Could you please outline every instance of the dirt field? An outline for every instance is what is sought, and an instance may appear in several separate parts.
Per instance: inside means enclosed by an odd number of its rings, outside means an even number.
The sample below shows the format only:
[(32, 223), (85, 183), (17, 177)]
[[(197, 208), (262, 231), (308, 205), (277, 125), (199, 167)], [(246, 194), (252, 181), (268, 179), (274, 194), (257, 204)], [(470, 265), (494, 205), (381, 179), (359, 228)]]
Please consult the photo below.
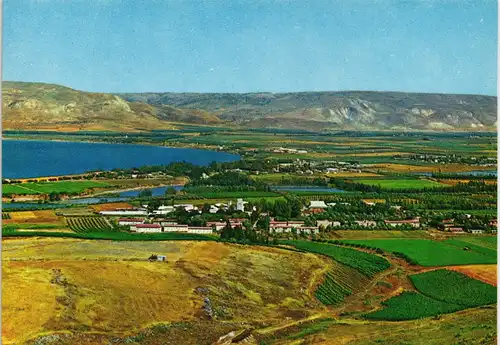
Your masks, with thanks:
[[(2, 287), (3, 313), (2, 339), (4, 344), (17, 344), (41, 334), (68, 330), (80, 332), (104, 332), (118, 335), (131, 334), (155, 322), (184, 322), (209, 319), (208, 313), (203, 308), (207, 297), (210, 307), (221, 321), (277, 322), (287, 318), (298, 319), (326, 309), (305, 291), (316, 271), (323, 269), (327, 262), (322, 257), (277, 249), (204, 242), (123, 242), (58, 239), (3, 239)], [(146, 261), (152, 253), (167, 255), (168, 263)]]
[(471, 277), (492, 285), (497, 286), (497, 265), (467, 265), (463, 266), (455, 266), (445, 267), (451, 270), (457, 271), (467, 275)]
[(109, 203), (93, 205), (90, 207), (93, 209), (97, 212), (118, 209), (130, 209), (134, 207), (128, 203), (124, 202), (118, 202), (116, 203)]

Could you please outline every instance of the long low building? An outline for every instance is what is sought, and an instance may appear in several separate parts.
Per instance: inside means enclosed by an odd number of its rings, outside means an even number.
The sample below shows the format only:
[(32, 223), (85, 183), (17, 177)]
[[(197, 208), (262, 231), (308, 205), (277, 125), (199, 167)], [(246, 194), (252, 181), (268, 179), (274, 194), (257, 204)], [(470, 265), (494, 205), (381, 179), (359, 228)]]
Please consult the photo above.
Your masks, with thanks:
[(143, 233), (158, 233), (162, 232), (162, 228), (161, 225), (157, 224), (136, 224), (138, 225), (133, 225), (131, 226), (131, 230), (136, 232)]
[(121, 226), (127, 226), (140, 224), (144, 223), (144, 219), (140, 218), (121, 218), (118, 220), (118, 224)]
[(393, 221), (387, 220), (384, 221), (386, 225), (394, 226), (409, 225), (413, 227), (419, 227), (420, 225), (420, 219), (418, 218), (414, 218), (416, 219), (404, 220), (397, 220)]
[(169, 224), (163, 226), (163, 231), (166, 232), (186, 232), (188, 229), (188, 225), (182, 224)]
[(113, 216), (147, 216), (148, 214), (147, 210), (139, 209), (132, 209), (134, 210), (126, 209), (117, 209), (113, 210), (103, 211), (98, 212), (102, 215)]
[(188, 227), (187, 233), (201, 234), (212, 234), (213, 232), (213, 231), (212, 227)]

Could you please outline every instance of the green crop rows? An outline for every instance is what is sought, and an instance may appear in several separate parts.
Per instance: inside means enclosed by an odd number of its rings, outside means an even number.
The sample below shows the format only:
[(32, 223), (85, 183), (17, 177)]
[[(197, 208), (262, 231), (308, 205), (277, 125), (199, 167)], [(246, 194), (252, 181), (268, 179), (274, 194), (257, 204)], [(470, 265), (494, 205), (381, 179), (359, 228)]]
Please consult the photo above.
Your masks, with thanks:
[(109, 225), (105, 219), (98, 217), (67, 217), (67, 222), (71, 229), (76, 232), (79, 233), (101, 232), (105, 232), (114, 231), (115, 229)]
[(332, 272), (328, 272), (325, 277), (324, 282), (316, 289), (315, 295), (323, 304), (328, 305), (335, 305), (341, 303), (344, 299), (345, 296), (352, 294), (352, 291), (346, 288), (335, 281), (335, 276)]
[(401, 295), (394, 297), (383, 303), (386, 308), (366, 315), (366, 318), (370, 319), (379, 320), (398, 321), (416, 319), (454, 312), (464, 308), (460, 306), (436, 300), (416, 292), (404, 292)]
[(490, 285), (471, 278), (461, 273), (443, 269), (417, 274), (410, 277), (418, 291), (427, 296), (445, 302), (460, 305), (467, 307), (475, 307), (495, 303), (497, 294), (496, 288)]
[(414, 275), (410, 277), (413, 283), (419, 292), (405, 292), (384, 302), (385, 308), (381, 310), (365, 315), (368, 319), (386, 320), (393, 321), (416, 319), (454, 312), (460, 310), (472, 307), (476, 307), (496, 303), (496, 288), (492, 286), (468, 277), (461, 273), (442, 269)]
[(307, 241), (281, 241), (280, 243), (294, 246), (298, 249), (306, 251), (325, 255), (341, 263), (351, 267), (357, 270), (366, 276), (371, 278), (378, 273), (381, 272), (390, 267), (390, 263), (385, 259), (381, 257), (352, 249), (334, 245)]

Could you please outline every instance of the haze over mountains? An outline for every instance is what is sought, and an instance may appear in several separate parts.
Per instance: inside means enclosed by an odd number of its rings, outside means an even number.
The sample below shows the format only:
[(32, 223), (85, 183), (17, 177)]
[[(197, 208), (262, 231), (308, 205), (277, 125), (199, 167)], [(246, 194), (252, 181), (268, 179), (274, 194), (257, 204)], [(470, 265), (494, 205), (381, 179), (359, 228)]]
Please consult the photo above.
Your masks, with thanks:
[(97, 130), (131, 131), (173, 128), (178, 123), (230, 126), (240, 126), (252, 128), (282, 128), (320, 130), (464, 130), (478, 131), (496, 130), (497, 112), (497, 98), (492, 96), (357, 91), (341, 92), (252, 93), (239, 94), (223, 93), (138, 93), (114, 94), (84, 92), (53, 84), (14, 82), (3, 82), (2, 89), (3, 93), (2, 118), (4, 129)]

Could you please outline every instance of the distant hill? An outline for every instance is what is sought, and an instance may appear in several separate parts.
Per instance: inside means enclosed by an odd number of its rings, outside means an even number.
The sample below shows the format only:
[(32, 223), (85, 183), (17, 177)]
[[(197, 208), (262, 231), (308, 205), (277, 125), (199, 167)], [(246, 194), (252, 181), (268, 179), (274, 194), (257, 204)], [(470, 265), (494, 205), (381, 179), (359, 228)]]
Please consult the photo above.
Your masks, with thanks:
[(84, 92), (53, 84), (16, 82), (2, 82), (2, 119), (4, 129), (45, 129), (66, 131), (75, 130), (98, 130), (135, 131), (172, 128), (177, 123), (236, 126), (256, 128), (280, 128), (322, 130), (474, 130), (496, 130), (497, 113), (495, 97), (487, 96), (381, 92), (310, 92), (288, 93), (252, 93), (242, 94), (220, 93), (139, 93), (113, 94)]
[(497, 112), (496, 97), (488, 96), (385, 92), (351, 91), (353, 92), (309, 92), (287, 93), (252, 93), (242, 94), (220, 93), (153, 93), (119, 94), (126, 100), (146, 103), (157, 106), (166, 104), (180, 108), (191, 108), (202, 109), (215, 114), (218, 118), (249, 127), (303, 128), (308, 129), (408, 130), (496, 130)]
[(218, 118), (202, 110), (191, 110), (179, 109), (166, 105), (153, 106), (148, 104), (126, 101), (120, 97), (112, 94), (83, 92), (62, 86), (50, 84), (18, 82), (2, 82), (2, 121), (4, 129), (17, 129), (21, 130), (38, 129), (45, 129), (66, 131), (87, 130), (103, 130), (128, 131), (162, 129), (172, 128), (172, 122), (180, 122), (204, 124), (216, 124), (222, 122)]

